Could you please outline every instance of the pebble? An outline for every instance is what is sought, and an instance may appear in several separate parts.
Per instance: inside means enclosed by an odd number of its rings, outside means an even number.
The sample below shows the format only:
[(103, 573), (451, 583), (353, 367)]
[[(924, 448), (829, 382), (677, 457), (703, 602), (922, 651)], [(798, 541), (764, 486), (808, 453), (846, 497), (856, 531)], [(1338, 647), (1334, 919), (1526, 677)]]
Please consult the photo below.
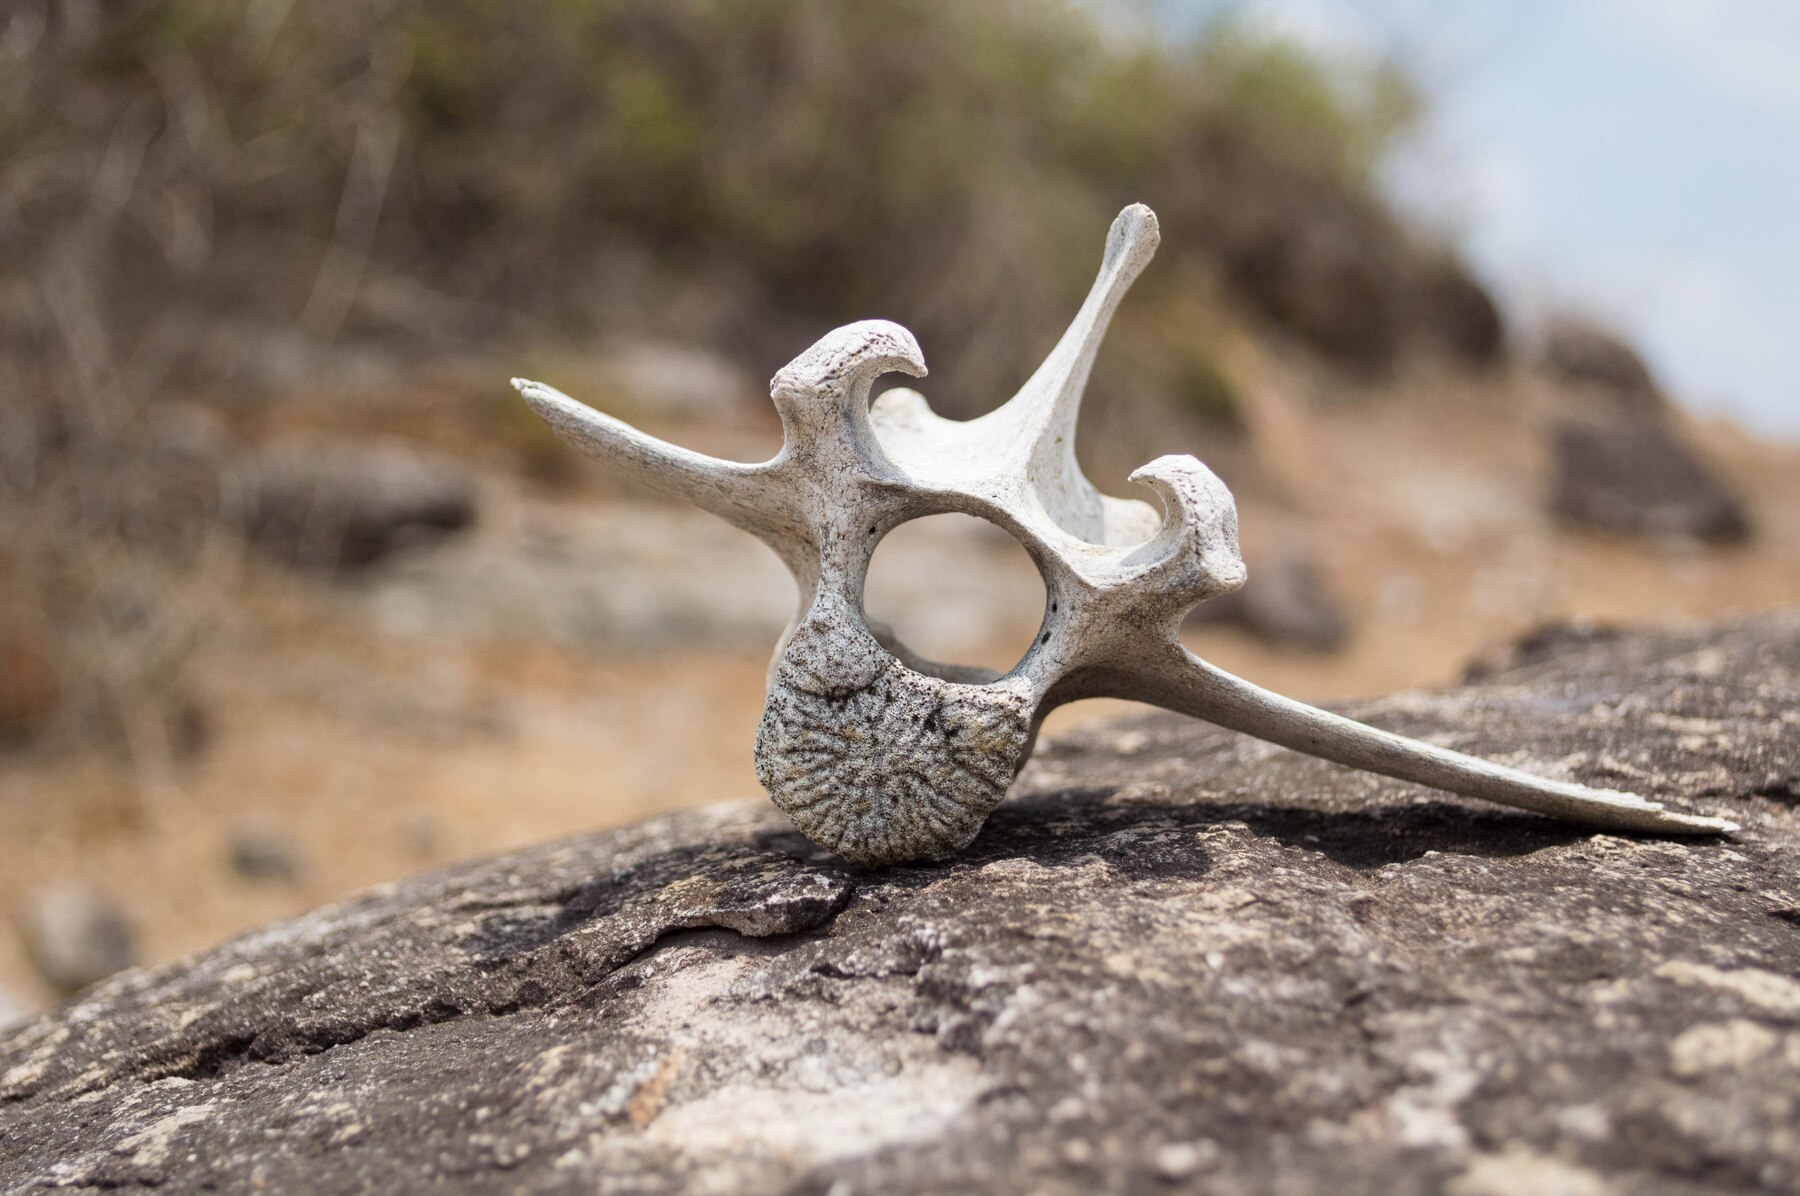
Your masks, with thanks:
[(247, 879), (270, 881), (291, 881), (297, 878), (301, 869), (298, 854), (289, 839), (275, 831), (240, 831), (232, 837), (229, 859), (233, 870)]

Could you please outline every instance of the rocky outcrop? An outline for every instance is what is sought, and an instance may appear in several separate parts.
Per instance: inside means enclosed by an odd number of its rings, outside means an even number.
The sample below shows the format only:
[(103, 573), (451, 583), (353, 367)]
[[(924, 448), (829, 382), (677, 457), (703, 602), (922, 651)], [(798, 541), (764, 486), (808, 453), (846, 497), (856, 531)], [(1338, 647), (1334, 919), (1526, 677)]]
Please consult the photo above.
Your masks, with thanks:
[(1359, 718), (1536, 769), (1719, 809), (1747, 828), (1731, 840), (1670, 840), (1599, 834), (1354, 773), (1168, 716), (1094, 729), (1046, 746), (967, 852), (944, 864), (864, 873), (813, 849), (763, 801), (699, 810), (396, 883), (166, 968), (124, 973), (0, 1039), (0, 1189), (577, 1192), (1238, 1191), (1428, 1193), (1794, 1190), (1800, 1175), (1800, 619), (1789, 614), (1693, 632), (1542, 634), (1464, 688), (1363, 702)]

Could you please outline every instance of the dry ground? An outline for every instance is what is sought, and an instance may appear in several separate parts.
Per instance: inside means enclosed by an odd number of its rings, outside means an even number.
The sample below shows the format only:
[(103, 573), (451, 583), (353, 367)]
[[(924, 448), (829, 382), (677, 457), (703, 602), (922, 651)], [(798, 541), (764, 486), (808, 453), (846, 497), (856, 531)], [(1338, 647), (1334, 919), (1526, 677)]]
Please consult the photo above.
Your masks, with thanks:
[[(507, 562), (521, 519), (605, 529), (646, 508), (582, 492), (554, 496), (500, 473), (487, 478), (483, 527), (443, 556), (349, 588), (255, 570), (198, 677), (213, 724), (205, 752), (159, 776), (101, 757), (0, 762), (0, 841), (12, 847), (0, 881), (0, 911), (16, 915), (28, 891), (73, 878), (108, 891), (137, 924), (144, 959), (164, 961), (245, 928), (427, 866), (756, 790), (750, 755), (771, 635), (756, 611), (722, 634), (675, 634), (647, 644), (633, 627), (586, 641), (545, 635), (528, 613), (497, 629), (442, 620)], [(1762, 445), (1721, 426), (1694, 427), (1693, 434), (1749, 501), (1759, 534), (1741, 548), (1626, 542), (1559, 529), (1542, 513), (1544, 397), (1527, 378), (1481, 385), (1423, 378), (1408, 402), (1345, 400), (1325, 406), (1306, 377), (1268, 373), (1252, 421), (1270, 484), (1243, 498), (1243, 534), (1254, 569), (1258, 547), (1299, 534), (1316, 546), (1355, 630), (1344, 651), (1324, 657), (1262, 645), (1231, 629), (1208, 629), (1191, 637), (1196, 651), (1263, 684), (1317, 700), (1452, 680), (1473, 655), (1548, 619), (1668, 624), (1800, 602), (1800, 448)], [(783, 584), (770, 559), (721, 549), (680, 585), (733, 607), (763, 602)], [(971, 639), (1029, 638), (1040, 612), (1026, 604), (996, 610), (982, 594), (1030, 592), (1030, 577), (956, 592)], [(228, 866), (233, 834), (269, 831), (292, 842), (302, 865), (293, 881), (248, 881)], [(0, 918), (0, 985), (32, 1003), (48, 1001), (10, 916)], [(941, 549), (976, 561), (968, 575), (991, 579), (1028, 566), (979, 537)], [(395, 617), (395, 588), (429, 595), (432, 617)], [(1058, 714), (1051, 727), (1121, 712), (1095, 703)], [(958, 573), (926, 558), (908, 573), (925, 584)], [(661, 537), (682, 536), (683, 516), (669, 512)], [(656, 586), (654, 567), (629, 584)]]

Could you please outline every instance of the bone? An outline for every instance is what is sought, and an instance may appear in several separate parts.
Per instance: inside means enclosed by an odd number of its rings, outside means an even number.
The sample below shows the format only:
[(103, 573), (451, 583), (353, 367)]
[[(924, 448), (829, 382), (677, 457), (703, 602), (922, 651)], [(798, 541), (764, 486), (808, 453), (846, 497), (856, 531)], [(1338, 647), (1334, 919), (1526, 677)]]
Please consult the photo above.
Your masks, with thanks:
[(522, 378), (513, 378), (513, 387), (561, 439), (646, 486), (677, 497), (766, 539), (771, 525), (785, 509), (782, 486), (770, 484), (771, 465), (743, 465), (670, 444), (570, 397), (552, 386)]
[(784, 463), (815, 454), (834, 454), (847, 459), (872, 461), (881, 455), (873, 447), (869, 416), (869, 395), (874, 381), (884, 373), (901, 372), (920, 378), (926, 373), (923, 357), (910, 331), (888, 321), (868, 320), (833, 330), (775, 375), (770, 391), (784, 426), (784, 451), (777, 460)]
[[(884, 372), (925, 375), (924, 360), (910, 332), (876, 319), (834, 330), (776, 374), (770, 390), (785, 431), (782, 452), (759, 466), (717, 460), (662, 442), (542, 384), (516, 379), (514, 385), (562, 438), (638, 479), (683, 497), (764, 539), (791, 568), (801, 588), (801, 606), (777, 648), (755, 751), (758, 775), (773, 800), (810, 839), (860, 865), (874, 867), (948, 858), (969, 844), (1027, 759), (1043, 716), (1062, 703), (1099, 695), (1153, 703), (1349, 767), (1598, 827), (1677, 834), (1721, 834), (1738, 829), (1725, 819), (1673, 810), (1638, 796), (1546, 778), (1368, 726), (1264, 690), (1192, 655), (1178, 638), (1182, 617), (1196, 603), (1236, 589), (1244, 579), (1234, 499), (1216, 475), (1190, 455), (1158, 458), (1133, 475), (1161, 504), (1102, 496), (1075, 464), (1074, 434), (1081, 396), (1108, 321), (1159, 241), (1154, 213), (1134, 204), (1114, 220), (1097, 281), (1067, 332), (1017, 395), (988, 415), (964, 423), (939, 418), (917, 390), (889, 390), (870, 406), (871, 384)], [(861, 599), (869, 561), (882, 536), (903, 522), (949, 510), (981, 516), (1017, 537), (1039, 566), (1048, 592), (1043, 624), (1025, 658), (1004, 677), (928, 662), (866, 619)]]

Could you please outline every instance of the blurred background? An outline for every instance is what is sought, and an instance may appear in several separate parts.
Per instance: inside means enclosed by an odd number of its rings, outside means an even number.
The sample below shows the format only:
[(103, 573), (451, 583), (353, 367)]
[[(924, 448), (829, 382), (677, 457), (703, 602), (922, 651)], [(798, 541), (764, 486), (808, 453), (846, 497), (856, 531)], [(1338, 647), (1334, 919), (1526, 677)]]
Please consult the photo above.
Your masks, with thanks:
[[(763, 380), (834, 324), (879, 315), (913, 328), (933, 369), (923, 389), (940, 412), (967, 418), (1003, 402), (1055, 341), (1089, 285), (1111, 216), (1139, 199), (1159, 212), (1164, 246), (1116, 320), (1089, 391), (1080, 451), (1103, 490), (1166, 451), (1203, 457), (1237, 492), (1251, 583), (1195, 614), (1191, 646), (1254, 680), (1314, 700), (1449, 683), (1543, 622), (1672, 623), (1800, 601), (1800, 406), (1786, 361), (1800, 311), (1800, 20), (1786, 3), (1593, 0), (1538, 4), (1009, 0), (949, 5), (920, 0), (5, 0), (0, 5), (0, 1023), (131, 962), (157, 962), (367, 884), (461, 857), (757, 790), (750, 758), (767, 657), (795, 599), (790, 580), (762, 546), (704, 515), (622, 486), (556, 443), (505, 383), (535, 376), (681, 444), (742, 460), (770, 455), (780, 439)], [(980, 522), (940, 516), (898, 529), (876, 553), (869, 606), (928, 656), (1008, 668), (1035, 633), (1043, 592), (1021, 548)]]

